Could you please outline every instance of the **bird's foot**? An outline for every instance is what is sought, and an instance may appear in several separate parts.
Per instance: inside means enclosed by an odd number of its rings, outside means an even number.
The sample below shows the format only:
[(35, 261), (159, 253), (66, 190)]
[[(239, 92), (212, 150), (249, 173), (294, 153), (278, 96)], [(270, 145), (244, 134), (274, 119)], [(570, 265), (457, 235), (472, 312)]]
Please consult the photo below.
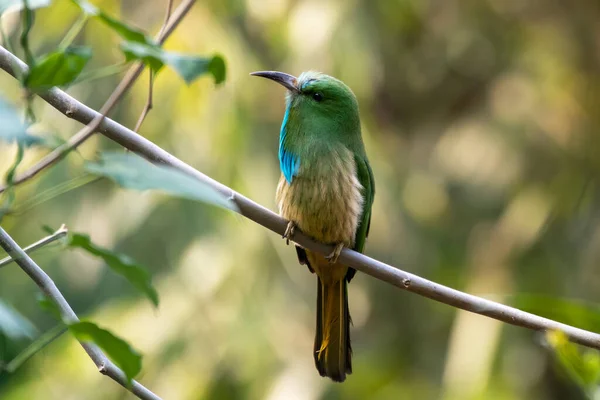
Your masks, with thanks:
[(290, 240), (294, 234), (295, 232), (296, 225), (293, 221), (289, 221), (287, 225), (286, 229), (282, 238), (286, 239), (286, 244), (289, 245)]
[(329, 263), (334, 264), (336, 263), (343, 248), (344, 248), (344, 244), (342, 243), (338, 243), (334, 249), (329, 255), (325, 257), (329, 262)]

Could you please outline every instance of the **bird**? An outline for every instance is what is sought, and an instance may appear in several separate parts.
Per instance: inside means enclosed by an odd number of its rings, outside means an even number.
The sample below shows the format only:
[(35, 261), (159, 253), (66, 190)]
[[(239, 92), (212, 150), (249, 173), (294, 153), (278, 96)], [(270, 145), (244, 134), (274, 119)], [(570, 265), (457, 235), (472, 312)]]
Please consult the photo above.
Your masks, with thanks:
[(352, 352), (350, 340), (350, 318), (347, 285), (355, 275), (355, 270), (337, 260), (344, 246), (362, 253), (370, 230), (371, 212), (375, 191), (374, 178), (362, 138), (358, 102), (352, 90), (340, 80), (326, 74), (314, 71), (303, 72), (299, 77), (276, 71), (258, 71), (250, 74), (277, 82), (287, 89), (285, 114), (280, 128), (278, 157), (281, 174), (275, 196), (280, 216), (289, 221), (283, 236), (288, 244), (297, 229), (317, 241), (334, 246), (334, 250), (326, 256), (295, 245), (298, 261), (318, 277), (317, 294), (316, 331), (314, 345), (314, 361), (319, 374), (336, 382), (343, 382), (352, 371)]

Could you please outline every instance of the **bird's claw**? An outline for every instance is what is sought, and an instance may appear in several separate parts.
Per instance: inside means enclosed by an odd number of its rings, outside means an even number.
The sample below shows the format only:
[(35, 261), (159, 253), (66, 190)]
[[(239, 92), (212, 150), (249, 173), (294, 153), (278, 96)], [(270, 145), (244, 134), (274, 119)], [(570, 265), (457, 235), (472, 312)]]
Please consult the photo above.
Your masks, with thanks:
[(294, 234), (295, 232), (296, 225), (293, 221), (289, 221), (287, 225), (286, 229), (282, 238), (286, 239), (286, 244), (289, 245), (290, 240)]
[(344, 244), (342, 243), (338, 243), (334, 249), (329, 255), (325, 257), (331, 264), (335, 264), (337, 261), (343, 248), (344, 248)]

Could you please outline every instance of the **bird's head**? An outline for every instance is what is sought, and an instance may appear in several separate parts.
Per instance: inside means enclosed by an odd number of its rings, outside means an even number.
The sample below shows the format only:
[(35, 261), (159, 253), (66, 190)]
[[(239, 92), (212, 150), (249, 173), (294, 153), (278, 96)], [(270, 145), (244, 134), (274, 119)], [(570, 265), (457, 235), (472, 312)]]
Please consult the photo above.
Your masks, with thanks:
[(346, 132), (358, 130), (360, 136), (360, 126), (357, 100), (351, 89), (341, 81), (328, 75), (318, 72), (310, 71), (302, 73), (298, 78), (286, 73), (273, 71), (260, 71), (251, 73), (251, 75), (262, 77), (275, 81), (288, 89), (288, 110), (290, 117), (305, 121), (306, 125), (317, 125), (321, 128), (330, 130), (340, 130)]

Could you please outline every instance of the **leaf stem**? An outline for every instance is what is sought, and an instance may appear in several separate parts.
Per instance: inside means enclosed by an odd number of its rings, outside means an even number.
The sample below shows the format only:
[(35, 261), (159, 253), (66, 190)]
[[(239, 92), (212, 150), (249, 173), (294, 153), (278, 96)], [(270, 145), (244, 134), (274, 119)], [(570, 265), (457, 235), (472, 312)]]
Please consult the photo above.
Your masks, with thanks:
[(85, 14), (81, 14), (79, 17), (71, 27), (62, 40), (59, 45), (58, 48), (62, 51), (66, 50), (81, 31), (84, 27), (88, 20), (88, 16)]

